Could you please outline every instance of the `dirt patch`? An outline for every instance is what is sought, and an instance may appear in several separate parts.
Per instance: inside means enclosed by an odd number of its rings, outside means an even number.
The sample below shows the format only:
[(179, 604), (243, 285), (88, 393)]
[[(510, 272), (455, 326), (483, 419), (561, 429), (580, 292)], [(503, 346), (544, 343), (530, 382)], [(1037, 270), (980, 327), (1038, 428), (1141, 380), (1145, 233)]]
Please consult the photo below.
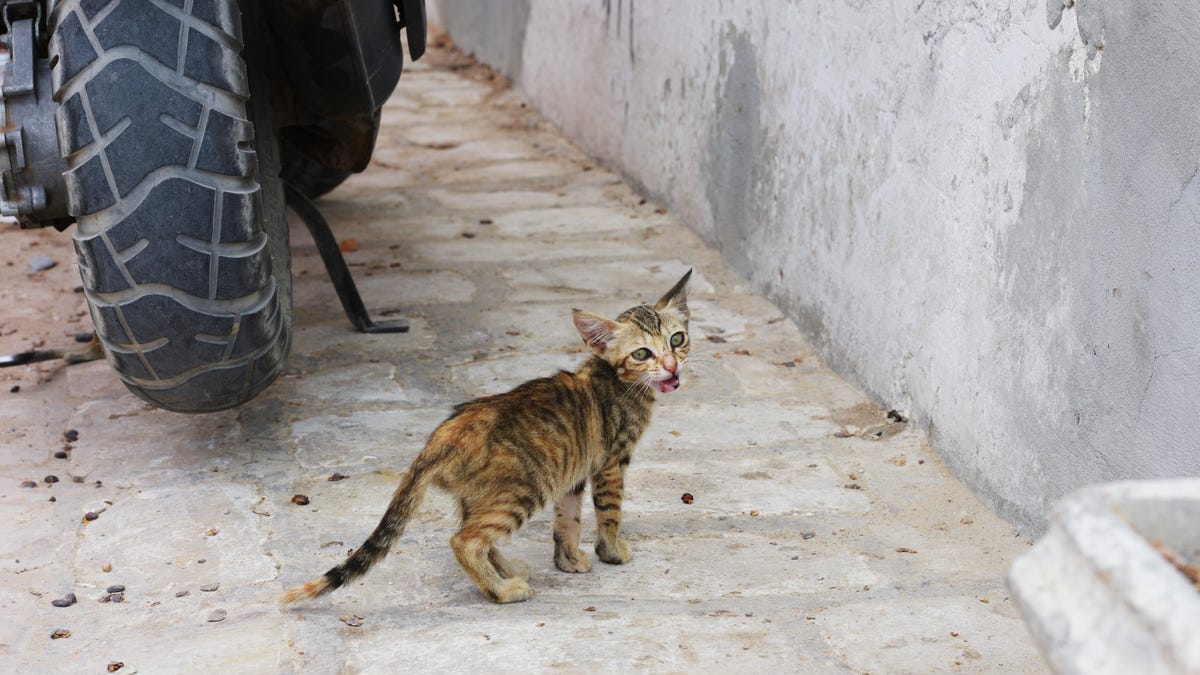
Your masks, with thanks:
[(870, 403), (862, 403), (857, 405), (834, 412), (831, 419), (843, 429), (834, 435), (841, 437), (855, 436), (869, 440), (880, 440), (891, 438), (908, 427), (908, 420), (896, 411), (887, 411)]
[(435, 69), (453, 71), (471, 80), (490, 83), (493, 88), (493, 94), (507, 90), (512, 86), (510, 80), (479, 61), (476, 57), (461, 50), (453, 41), (443, 28), (435, 26), (429, 26), (427, 40), (430, 47), (423, 58)]
[(1168, 562), (1187, 578), (1190, 583), (1200, 592), (1200, 565), (1194, 564), (1184, 559), (1184, 557), (1161, 541), (1153, 541), (1152, 545), (1158, 553), (1164, 557)]

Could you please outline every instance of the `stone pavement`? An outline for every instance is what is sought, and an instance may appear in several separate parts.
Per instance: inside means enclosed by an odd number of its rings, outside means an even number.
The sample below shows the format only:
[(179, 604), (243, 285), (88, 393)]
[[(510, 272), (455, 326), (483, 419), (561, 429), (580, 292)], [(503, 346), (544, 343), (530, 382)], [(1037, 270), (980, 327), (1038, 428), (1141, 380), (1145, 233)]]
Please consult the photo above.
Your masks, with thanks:
[[(407, 71), (387, 109), (375, 164), (321, 203), (343, 241), (369, 306), (382, 315), (410, 318), (409, 334), (368, 336), (351, 333), (306, 232), (294, 221), (296, 335), (287, 373), (262, 396), (237, 411), (189, 417), (153, 409), (126, 392), (104, 364), (48, 364), (0, 372), (0, 613), (0, 672), (99, 672), (119, 661), (124, 672), (272, 672), (537, 671), (1031, 672), (1044, 669), (1002, 582), (1008, 563), (1028, 546), (949, 475), (921, 433), (888, 416), (822, 364), (791, 323), (729, 272), (711, 248), (547, 127), (519, 96), (451, 52), (439, 51)], [(610, 315), (636, 302), (656, 299), (687, 267), (693, 267), (693, 347), (681, 391), (664, 396), (630, 469), (624, 527), (635, 555), (627, 566), (597, 565), (584, 576), (554, 570), (548, 512), (533, 519), (506, 550), (532, 564), (533, 600), (518, 605), (491, 606), (459, 569), (447, 544), (457, 522), (452, 502), (434, 490), (392, 555), (363, 580), (320, 600), (285, 609), (275, 603), (282, 589), (320, 574), (366, 537), (424, 438), (456, 402), (576, 365), (585, 356), (569, 315), (574, 305)], [(0, 348), (22, 350), (39, 328), (52, 343), (81, 325), (68, 237), (51, 232), (19, 233), (6, 224), (4, 260), (23, 273), (7, 285)], [(22, 272), (34, 253), (60, 260), (52, 285)], [(51, 606), (70, 592), (79, 599), (72, 607)]]

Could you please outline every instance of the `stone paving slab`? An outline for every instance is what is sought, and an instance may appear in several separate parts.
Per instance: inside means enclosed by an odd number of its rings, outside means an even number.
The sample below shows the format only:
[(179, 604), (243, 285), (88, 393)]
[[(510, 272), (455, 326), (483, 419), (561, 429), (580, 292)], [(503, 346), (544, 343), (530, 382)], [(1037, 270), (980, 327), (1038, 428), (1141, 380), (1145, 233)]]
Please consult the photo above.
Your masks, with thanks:
[[(408, 69), (387, 109), (374, 166), (320, 202), (340, 239), (358, 240), (348, 259), (371, 309), (412, 322), (409, 334), (362, 336), (350, 331), (306, 232), (293, 221), (296, 333), (287, 373), (261, 397), (236, 411), (187, 417), (153, 409), (126, 392), (104, 364), (44, 364), (0, 373), (0, 613), (0, 672), (99, 672), (118, 660), (127, 672), (448, 672), (487, 671), (1038, 672), (1044, 668), (1003, 585), (1004, 570), (1028, 546), (949, 475), (922, 433), (892, 419), (829, 370), (776, 308), (748, 290), (694, 234), (564, 140), (515, 94), (445, 50)], [(489, 605), (457, 566), (447, 544), (457, 518), (449, 498), (432, 491), (395, 552), (365, 579), (319, 601), (283, 609), (275, 601), (281, 590), (325, 571), (370, 532), (423, 439), (457, 402), (575, 365), (586, 356), (569, 318), (572, 306), (610, 314), (659, 295), (691, 266), (694, 347), (681, 391), (665, 396), (629, 470), (625, 529), (635, 556), (626, 566), (597, 565), (588, 575), (564, 575), (553, 569), (549, 514), (535, 517), (507, 549), (531, 564), (534, 598), (516, 606)], [(33, 253), (54, 253), (62, 264), (38, 279), (11, 277), (0, 298), (16, 308), (0, 321), (0, 348), (17, 352), (34, 339), (61, 341), (85, 321), (70, 277), (70, 240), (54, 233), (4, 231), (9, 268)], [(68, 459), (53, 459), (67, 429), (79, 431)], [(101, 602), (113, 584), (126, 586), (121, 602)], [(50, 605), (70, 591), (79, 601), (69, 608)]]

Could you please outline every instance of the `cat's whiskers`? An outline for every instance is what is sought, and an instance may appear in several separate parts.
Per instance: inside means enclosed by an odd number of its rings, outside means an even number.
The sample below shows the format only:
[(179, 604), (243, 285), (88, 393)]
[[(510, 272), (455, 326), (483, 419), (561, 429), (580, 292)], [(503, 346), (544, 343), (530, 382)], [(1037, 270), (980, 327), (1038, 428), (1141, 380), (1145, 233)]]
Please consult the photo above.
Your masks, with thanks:
[(649, 391), (653, 381), (649, 372), (641, 375), (638, 379), (629, 384), (621, 398), (622, 404), (631, 399), (635, 393), (640, 393), (643, 391)]

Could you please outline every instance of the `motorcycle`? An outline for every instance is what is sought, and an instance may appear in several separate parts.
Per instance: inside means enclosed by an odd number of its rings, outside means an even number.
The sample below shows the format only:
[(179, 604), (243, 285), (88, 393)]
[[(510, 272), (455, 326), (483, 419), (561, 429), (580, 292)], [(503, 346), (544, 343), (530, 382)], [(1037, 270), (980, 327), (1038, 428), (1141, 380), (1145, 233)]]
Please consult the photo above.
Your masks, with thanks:
[(291, 341), (291, 278), (286, 206), (293, 206), (312, 231), (348, 313), (361, 330), (404, 330), (403, 326), (374, 324), (367, 316), (329, 230), (311, 202), (367, 166), (374, 148), (382, 105), (395, 88), (402, 71), (401, 28), (406, 32), (410, 59), (420, 59), (426, 44), (425, 0), (0, 0), (4, 53), (0, 58), (0, 214), (17, 218), (22, 228), (75, 226), (73, 238), (95, 334), (110, 364), (132, 393), (160, 407), (181, 412), (209, 412), (241, 405), (265, 389), (281, 374)]

